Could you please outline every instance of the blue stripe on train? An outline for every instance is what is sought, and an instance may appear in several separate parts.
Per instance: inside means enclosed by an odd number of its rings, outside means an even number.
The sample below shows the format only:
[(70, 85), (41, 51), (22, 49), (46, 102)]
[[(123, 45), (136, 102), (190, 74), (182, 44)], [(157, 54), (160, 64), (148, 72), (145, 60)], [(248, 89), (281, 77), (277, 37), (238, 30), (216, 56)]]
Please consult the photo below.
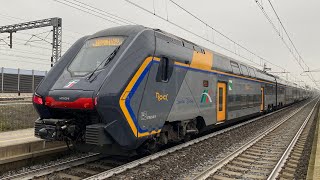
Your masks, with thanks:
[[(157, 64), (160, 62), (152, 60), (147, 66), (139, 77), (138, 79), (131, 90), (131, 91), (126, 100), (125, 103), (131, 117), (132, 118), (135, 125), (136, 126), (139, 133), (143, 133), (145, 132), (152, 131), (147, 129), (142, 129), (139, 125), (137, 118), (132, 109), (130, 105), (130, 101), (137, 89), (146, 75), (150, 69), (152, 65), (152, 64), (157, 63)], [(181, 68), (198, 72), (201, 72), (209, 74), (217, 74), (215, 75), (230, 77), (247, 81), (253, 81), (257, 83), (263, 83), (254, 80), (244, 79), (237, 77), (228, 75), (220, 74), (215, 72), (211, 72), (204, 70), (196, 69), (191, 67), (187, 67), (179, 65), (175, 65), (173, 66)]]

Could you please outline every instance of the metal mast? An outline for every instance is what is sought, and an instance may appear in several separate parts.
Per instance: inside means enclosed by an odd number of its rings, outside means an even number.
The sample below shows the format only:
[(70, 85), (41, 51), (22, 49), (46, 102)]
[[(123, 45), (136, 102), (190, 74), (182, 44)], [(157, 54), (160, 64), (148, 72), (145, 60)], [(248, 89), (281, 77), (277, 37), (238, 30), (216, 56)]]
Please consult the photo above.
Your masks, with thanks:
[(52, 48), (51, 67), (52, 67), (54, 63), (56, 63), (61, 56), (62, 40), (62, 19), (57, 17), (53, 18), (51, 18), (33, 21), (16, 24), (3, 26), (0, 26), (0, 33), (9, 33), (10, 40), (9, 47), (12, 48), (12, 34), (18, 31), (26, 30), (31, 29), (40, 28), (50, 26), (54, 27), (52, 31), (53, 35), (52, 44)]

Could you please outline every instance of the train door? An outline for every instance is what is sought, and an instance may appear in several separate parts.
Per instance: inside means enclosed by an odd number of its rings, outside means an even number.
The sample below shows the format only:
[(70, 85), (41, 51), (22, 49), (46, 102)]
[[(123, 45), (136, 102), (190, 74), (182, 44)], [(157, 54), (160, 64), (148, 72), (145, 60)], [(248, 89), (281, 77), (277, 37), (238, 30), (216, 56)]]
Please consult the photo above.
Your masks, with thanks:
[(261, 101), (260, 110), (263, 111), (264, 111), (264, 89), (265, 88), (261, 87)]
[(226, 120), (226, 83), (218, 82), (217, 89), (217, 121), (220, 122)]

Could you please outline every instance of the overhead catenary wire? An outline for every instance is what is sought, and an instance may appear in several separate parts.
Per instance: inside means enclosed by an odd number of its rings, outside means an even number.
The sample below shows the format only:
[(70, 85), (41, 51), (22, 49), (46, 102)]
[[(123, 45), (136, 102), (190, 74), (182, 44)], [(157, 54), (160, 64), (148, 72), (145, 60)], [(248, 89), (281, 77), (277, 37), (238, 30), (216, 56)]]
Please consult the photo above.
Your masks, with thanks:
[[(38, 43), (36, 44), (47, 45), (52, 43), (46, 41), (42, 41), (41, 38), (38, 40), (34, 40), (30, 41), (30, 39), (25, 39), (16, 37), (15, 39), (14, 37), (14, 41), (23, 42), (25, 43), (23, 44), (19, 44), (18, 42), (18, 45), (23, 45), (30, 46), (31, 43), (36, 43), (34, 42)], [(51, 48), (43, 47), (32, 44), (32, 46), (37, 47), (41, 47), (39, 48), (46, 49), (52, 51), (52, 49)], [(63, 42), (62, 43), (66, 45), (65, 46), (69, 48), (72, 44), (71, 43)], [(5, 39), (10, 37), (0, 37), (0, 40), (4, 40)], [(19, 33), (22, 34), (32, 35), (33, 34), (25, 33)], [(7, 45), (9, 44), (7, 43), (6, 43)], [(17, 44), (16, 42), (15, 44)]]
[(52, 51), (52, 49), (50, 48), (45, 47), (32, 44), (19, 43), (15, 43), (16, 45), (23, 46), (27, 46), (40, 49), (45, 50)]
[(32, 42), (26, 43), (27, 41), (27, 39), (15, 38), (15, 41), (22, 42), (20, 43), (15, 43), (15, 45), (20, 45), (33, 47), (43, 49), (52, 51), (52, 48), (45, 47), (41, 46), (39, 46), (39, 44), (44, 45), (48, 45), (46, 44), (42, 44), (44, 43), (37, 42), (38, 45), (32, 44), (30, 44), (35, 42)]
[[(39, 46), (39, 44), (41, 45), (43, 41), (44, 42), (48, 45), (52, 45), (50, 33), (52, 33), (52, 29), (48, 31), (48, 28), (39, 28), (45, 30), (45, 32), (36, 33), (30, 34), (32, 33), (22, 32), (16, 32), (16, 34), (26, 35), (30, 36), (27, 40), (16, 37), (12, 40), (16, 41), (15, 43), (14, 41), (15, 48), (12, 49), (0, 48), (0, 51), (5, 50), (5, 52), (9, 52), (7, 54), (1, 53), (0, 54), (1, 61), (5, 57), (6, 59), (10, 58), (8, 62), (12, 61), (23, 62), (27, 62), (31, 64), (35, 64), (50, 65), (50, 62), (52, 54), (52, 48), (43, 47), (43, 46)], [(12, 21), (18, 23), (16, 22), (25, 21), (31, 21), (26, 19), (11, 16), (2, 14), (0, 12), (0, 17), (3, 19), (7, 20), (10, 22)], [(43, 54), (38, 52), (43, 52), (41, 51), (35, 52), (23, 50), (21, 49), (19, 50), (15, 47), (23, 47), (21, 46), (32, 48), (40, 49), (45, 50), (48, 52), (50, 51), (50, 54)], [(7, 42), (4, 44), (0, 44), (3, 45), (7, 45), (5, 46), (0, 46), (3, 47), (8, 47), (9, 43), (8, 45), (9, 40), (6, 40), (7, 36), (6, 38), (0, 38), (0, 41), (5, 42)], [(61, 43), (66, 45), (64, 47), (68, 46), (69, 48), (72, 44), (70, 42), (62, 41)], [(65, 37), (72, 37), (73, 40), (75, 36), (66, 35), (64, 34)], [(49, 63), (36, 63), (40, 61), (44, 62), (45, 61)], [(81, 33), (75, 32), (71, 33), (75, 34), (79, 34)], [(16, 60), (12, 60), (10, 59), (12, 58), (16, 58)], [(71, 32), (69, 29), (65, 31), (70, 32)], [(62, 28), (65, 29), (67, 28)]]
[[(120, 23), (113, 19), (109, 17), (103, 17), (106, 16), (102, 13), (98, 11), (95, 10), (91, 11), (93, 10), (83, 5), (80, 5), (76, 3), (68, 1), (69, 0), (54, 0), (54, 1), (65, 5), (73, 8), (86, 13), (89, 14), (90, 14), (97, 17), (105, 20), (118, 25), (122, 25), (124, 24), (120, 22)], [(91, 12), (95, 12), (97, 14), (95, 14)], [(84, 9), (81, 9), (82, 8)]]
[[(239, 53), (233, 51), (219, 44), (215, 43), (214, 42), (197, 34), (169, 20), (167, 11), (167, 19), (164, 18), (156, 14), (154, 9), (154, 12), (152, 12), (138, 5), (139, 7), (140, 8), (148, 12), (149, 13), (154, 15), (161, 19), (166, 21), (185, 31), (198, 37), (217, 46), (222, 49), (226, 51), (236, 55), (256, 65), (261, 67), (262, 65), (255, 62), (251, 59), (239, 54)], [(79, 8), (85, 8), (83, 9), (90, 10), (95, 9), (95, 11), (93, 12), (103, 15), (100, 13), (105, 11), (98, 9), (90, 5), (80, 2), (82, 5), (77, 4), (68, 0), (53, 0), (55, 1), (84, 12), (95, 16), (97, 15)], [(254, 53), (243, 46), (237, 43), (228, 37), (222, 34), (221, 32), (217, 31), (218, 32), (224, 36), (232, 42), (240, 47), (253, 55), (255, 55), (255, 53)], [(256, 55), (258, 58), (270, 63), (279, 68), (284, 69), (284, 68), (278, 66), (266, 60), (261, 57)], [(128, 2), (132, 4), (137, 5), (138, 4), (125, 0)], [(75, 2), (79, 2), (80, 1), (74, 0)], [(99, 16), (97, 17), (101, 18), (103, 17)], [(89, 7), (93, 9), (91, 9), (87, 8)], [(169, 0), (172, 2), (174, 1)], [(109, 20), (107, 19), (106, 19), (107, 21)], [(63, 1), (65, 2), (60, 2)], [(79, 7), (74, 7), (77, 6)]]
[(6, 59), (0, 58), (0, 61), (7, 61), (5, 62), (12, 61), (19, 62), (30, 63), (40, 65), (50, 65), (50, 62), (47, 63), (43, 62), (44, 63), (40, 62), (28, 61), (23, 60), (11, 59)]
[[(51, 34), (47, 34), (45, 37), (38, 36), (44, 33), (49, 33), (50, 31), (50, 33), (53, 31), (51, 30), (48, 31), (44, 31), (46, 32), (31, 34), (33, 33), (19, 32), (14, 32), (17, 34), (28, 35), (32, 37), (30, 38), (35, 37), (39, 39), (37, 40), (41, 40), (49, 44), (53, 43), (51, 42), (50, 42), (47, 40), (53, 38), (50, 36), (47, 36)], [(62, 41), (62, 42), (64, 44), (71, 45), (73, 44), (68, 42)], [(6, 37), (9, 38), (9, 37), (10, 36)], [(15, 37), (14, 39), (16, 39)]]
[(89, 7), (96, 10), (104, 13), (110, 17), (111, 18), (112, 18), (116, 20), (118, 20), (127, 24), (133, 24), (137, 25), (138, 24), (134, 22), (129, 20), (116, 15), (103, 10), (90, 5), (79, 1), (77, 0), (72, 0), (74, 1)]
[[(166, 4), (167, 18), (157, 15), (155, 9), (154, 12), (148, 10), (144, 8), (146, 10), (150, 12), (147, 12), (153, 14), (156, 16), (185, 31), (214, 45), (222, 49), (238, 56), (246, 60), (251, 62), (256, 65), (261, 66), (261, 62), (260, 64), (253, 61), (252, 57), (244, 57), (244, 54), (240, 54), (241, 51), (238, 49), (240, 48), (251, 54), (259, 59), (272, 65), (282, 69), (285, 71), (285, 69), (263, 58), (255, 53), (251, 51), (247, 48), (236, 42), (216, 29), (209, 25), (204, 21), (188, 11), (188, 10), (184, 8), (174, 1), (172, 0), (166, 0)], [(193, 17), (197, 19), (218, 34), (227, 39), (235, 45), (233, 50), (232, 50), (214, 42), (214, 37), (213, 35), (212, 40), (209, 40), (209, 36), (205, 38), (196, 33), (193, 32), (169, 20), (168, 13), (167, 1), (169, 1), (174, 4), (178, 7), (183, 8), (183, 10), (189, 12)], [(107, 12), (90, 5), (81, 2), (76, 0), (54, 0), (54, 1), (79, 10), (83, 12), (87, 13), (106, 20), (107, 19), (115, 21), (118, 25), (127, 24), (137, 24), (133, 22), (119, 16), (115, 15), (109, 15), (112, 17), (107, 16)], [(132, 4), (133, 2), (128, 0), (124, 0)], [(311, 76), (313, 75), (310, 72)], [(144, 7), (139, 6), (142, 8)], [(280, 30), (279, 33), (281, 34)], [(48, 50), (50, 50), (49, 47)], [(105, 18), (108, 17), (110, 18)]]
[[(198, 34), (191, 31), (171, 21), (162, 17), (157, 14), (153, 14), (153, 12), (141, 6), (140, 5), (129, 0), (124, 0), (127, 2), (150, 14), (152, 14), (160, 19), (161, 19), (191, 34), (212, 44), (235, 55), (244, 59), (258, 66), (263, 67), (263, 65), (255, 62), (251, 59), (243, 56), (236, 52), (224, 47), (225, 46), (220, 45), (216, 43), (215, 42), (203, 37)], [(282, 69), (284, 72), (288, 72), (286, 69), (269, 61), (254, 53), (247, 48), (241, 45), (230, 38), (212, 27), (210, 27), (214, 29), (213, 30), (217, 31), (217, 33), (228, 39), (230, 41), (235, 44), (242, 49), (246, 50), (248, 52), (252, 55), (256, 57), (261, 61), (267, 62), (278, 68)], [(188, 11), (189, 12), (188, 13), (201, 22), (205, 25), (209, 27), (209, 25), (205, 22), (199, 18)], [(296, 77), (292, 74), (290, 74), (293, 78), (298, 79), (297, 77)], [(182, 9), (183, 7), (176, 3), (175, 4), (176, 6), (180, 6)], [(182, 10), (187, 11), (185, 8)], [(170, 0), (170, 2), (175, 2), (171, 0)]]
[[(100, 11), (104, 11), (100, 9), (98, 9), (90, 5), (83, 3), (81, 3), (82, 5), (77, 4), (68, 0), (53, 0), (59, 3), (63, 4), (76, 9), (95, 16), (97, 15), (90, 12), (86, 11), (80, 8), (83, 8), (87, 10), (92, 10), (88, 8), (89, 7), (95, 9), (94, 13), (95, 12), (101, 15), (102, 15), (101, 12), (97, 12)], [(174, 24), (181, 29), (182, 29), (202, 39), (212, 43), (211, 41), (207, 39), (202, 37), (195, 33), (190, 31), (185, 28), (174, 23), (168, 20), (168, 16), (167, 15), (167, 19), (165, 19), (157, 15), (154, 9), (154, 12), (149, 11), (149, 13), (153, 14), (164, 20), (168, 21), (169, 23)], [(261, 66), (260, 64), (256, 63), (250, 59), (245, 57), (241, 55), (236, 53), (236, 55), (259, 66)], [(218, 44), (214, 44), (220, 48), (225, 50), (231, 53), (235, 54), (234, 52)], [(97, 17), (102, 18), (108, 21), (111, 21), (108, 19), (106, 19), (100, 16)], [(79, 1), (73, 0), (77, 2)], [(131, 22), (135, 24), (137, 23)], [(118, 25), (120, 25), (119, 22)], [(60, 2), (63, 1), (65, 2)], [(74, 7), (77, 6), (79, 7)], [(87, 7), (85, 7), (86, 5)], [(115, 20), (117, 20), (116, 18)], [(66, 2), (68, 3), (65, 3)], [(69, 3), (71, 4), (68, 4)]]
[[(10, 49), (6, 49), (10, 47), (7, 46), (7, 48), (0, 48), (0, 57), (2, 58), (3, 56), (12, 57), (27, 59), (38, 61), (39, 60), (44, 61), (48, 61), (50, 60), (51, 52), (47, 54), (39, 53), (41, 52), (28, 51), (18, 48)], [(6, 53), (2, 53), (4, 52), (1, 50), (5, 50)], [(28, 56), (25, 55), (33, 55), (32, 57)], [(15, 43), (16, 45), (20, 45), (19, 43)], [(43, 50), (43, 47), (35, 47), (38, 48), (42, 48)], [(30, 61), (30, 63), (33, 63), (33, 61)], [(31, 46), (33, 47), (32, 44)], [(23, 45), (25, 45), (24, 43)], [(22, 56), (21, 54), (22, 52)], [(35, 55), (37, 56), (34, 56)], [(47, 57), (49, 58), (46, 58)]]
[[(46, 32), (41, 33), (34, 34), (30, 33), (22, 32), (17, 32), (17, 34), (19, 34), (30, 35), (30, 36), (38, 38), (39, 40), (43, 40), (48, 43), (51, 44), (51, 42), (48, 42), (48, 39), (51, 39), (52, 37), (47, 36), (50, 35), (50, 34), (52, 31), (50, 30), (51, 31), (47, 31), (47, 32), (51, 32), (47, 35), (45, 37), (37, 36)], [(64, 44), (71, 45), (73, 44), (68, 42), (62, 41), (62, 42)]]
[(18, 46), (22, 46), (26, 47), (26, 46), (35, 48), (45, 50), (47, 50), (51, 52), (52, 50), (53, 49), (41, 46), (28, 43), (29, 44), (25, 44), (26, 41), (24, 40), (20, 40), (16, 39), (16, 41), (23, 42), (25, 43), (16, 43), (14, 44)]
[(288, 38), (295, 50), (301, 59), (301, 56), (292, 40), (291, 39), (291, 38), (288, 33), (281, 20), (273, 5), (270, 0), (268, 0), (269, 3), (272, 8), (272, 9), (276, 16), (281, 26)]
[[(303, 71), (305, 71), (301, 65), (300, 62), (301, 61), (304, 63), (307, 68), (308, 71), (310, 69), (306, 62), (303, 59), (296, 47), (288, 33), (281, 20), (272, 3), (270, 0), (268, 0), (269, 3), (279, 22), (282, 28), (287, 36), (293, 47), (299, 57), (299, 59), (296, 59), (299, 65), (302, 67)], [(311, 78), (311, 79), (316, 85), (317, 86), (318, 86), (317, 82), (314, 78), (311, 72), (309, 71)]]
[(12, 57), (17, 57), (26, 59), (39, 60), (48, 61), (48, 59), (51, 59), (49, 58), (46, 59), (46, 58), (35, 57), (25, 56), (15, 54), (7, 53), (1, 53), (0, 51), (0, 55)]
[[(24, 21), (32, 21), (29, 19), (27, 19), (16, 17), (13, 16), (0, 13), (0, 16), (7, 19), (11, 21), (13, 20), (17, 22)], [(83, 36), (85, 35), (85, 34), (78, 32), (72, 30), (68, 28), (66, 28), (65, 24), (63, 27), (63, 30), (71, 33), (76, 34)], [(64, 36), (74, 37), (75, 36), (65, 35), (64, 33)], [(40, 29), (44, 29), (46, 28), (42, 28)], [(77, 38), (79, 37), (77, 36), (76, 36)]]
[(6, 51), (12, 52), (16, 52), (26, 54), (35, 55), (44, 56), (48, 57), (52, 55), (48, 53), (49, 54), (44, 54), (37, 52), (31, 51), (27, 51), (17, 48), (13, 48), (15, 49), (6, 49)]
[[(34, 52), (26, 51), (21, 50), (23, 49), (18, 50), (16, 47), (12, 49), (6, 49), (4, 48), (0, 49), (0, 51), (4, 50), (9, 53), (6, 54), (2, 53), (0, 53), (1, 57), (7, 57), (5, 58), (13, 57), (21, 59), (22, 58), (31, 63), (34, 63), (33, 59), (34, 60), (44, 60), (48, 62), (50, 62), (50, 57), (52, 53), (52, 48), (42, 47), (44, 46), (38, 46), (42, 44), (45, 45), (52, 45), (52, 42), (49, 42), (52, 36), (49, 36), (52, 31), (53, 30), (49, 30), (46, 28), (39, 28), (45, 30), (45, 32), (33, 33), (33, 34), (25, 32), (16, 32), (16, 34), (31, 36), (27, 38), (29, 39), (24, 39), (16, 37), (12, 40), (17, 41), (13, 43), (16, 46), (21, 46), (34, 48), (51, 51), (50, 52), (50, 54), (43, 54)], [(28, 21), (28, 20), (11, 16), (0, 14), (0, 16), (11, 21)], [(64, 41), (63, 40), (62, 44), (67, 44), (68, 47), (72, 44)], [(9, 36), (5, 36), (7, 37), (0, 39), (4, 42), (8, 41), (10, 40), (4, 40)], [(34, 55), (31, 57), (27, 55), (29, 55)], [(7, 42), (6, 45), (10, 45)], [(48, 58), (43, 58), (46, 56)], [(20, 42), (22, 43), (17, 43)], [(4, 47), (6, 46), (1, 46)]]
[[(176, 6), (185, 12), (190, 15), (194, 18), (202, 23), (207, 27), (208, 27), (213, 30), (213, 31), (217, 33), (242, 49), (248, 52), (258, 58), (264, 61), (269, 63), (270, 64), (283, 70), (285, 70), (286, 69), (282, 67), (273, 63), (270, 61), (263, 58), (259, 55), (250, 50), (242, 45), (238, 43), (226, 35), (224, 34), (220, 31), (213, 27), (203, 20), (195, 15), (185, 8), (180, 5), (174, 1), (172, 0), (168, 0), (171, 2)], [(236, 49), (235, 52), (236, 54)]]
[[(281, 19), (280, 18), (271, 1), (269, 0), (268, 0), (270, 7), (271, 5), (272, 10), (276, 17), (281, 27), (279, 30), (273, 22), (263, 6), (258, 0), (255, 0), (255, 1), (257, 5), (273, 28), (277, 33), (279, 36), (281, 40), (292, 55), (294, 59), (298, 64), (301, 68), (303, 72), (310, 69), (306, 62), (303, 59), (292, 40), (283, 24)], [(306, 74), (312, 82), (318, 87), (319, 87), (311, 72), (310, 72)], [(293, 48), (294, 50), (295, 51), (292, 50), (289, 45), (283, 37), (281, 33), (281, 28), (285, 32), (286, 36), (288, 39), (290, 44)], [(294, 51), (299, 56), (297, 57), (294, 53)]]
[[(127, 2), (137, 7), (142, 10), (151, 14), (175, 26), (197, 37), (210, 43), (216, 46), (217, 46), (222, 49), (231, 53), (248, 61), (258, 66), (262, 67), (262, 65), (253, 61), (252, 59), (245, 57), (244, 56), (229, 49), (212, 41), (208, 39), (203, 37), (200, 35), (185, 28), (173, 22), (162, 17), (157, 14), (153, 14), (153, 12), (129, 0), (124, 0)], [(265, 60), (262, 57), (258, 56), (256, 56), (260, 58), (258, 59), (262, 59)], [(205, 25), (209, 25), (208, 24), (201, 20)], [(229, 39), (233, 42), (237, 44), (236, 42), (231, 39)], [(282, 69), (285, 69), (279, 66), (275, 65), (276, 66)], [(252, 52), (248, 50), (246, 50), (249, 52)], [(246, 47), (241, 46), (244, 48)], [(171, 0), (169, 1), (173, 2)], [(222, 34), (220, 31), (219, 32)]]

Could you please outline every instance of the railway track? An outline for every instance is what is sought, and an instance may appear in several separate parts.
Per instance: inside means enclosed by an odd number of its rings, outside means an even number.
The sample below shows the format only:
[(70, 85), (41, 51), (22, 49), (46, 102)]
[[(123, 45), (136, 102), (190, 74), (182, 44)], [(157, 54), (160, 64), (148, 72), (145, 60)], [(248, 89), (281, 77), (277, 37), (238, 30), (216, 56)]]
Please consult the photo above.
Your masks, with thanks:
[[(225, 133), (231, 130), (245, 125), (264, 118), (280, 112), (288, 108), (289, 107), (287, 107), (269, 114), (250, 120), (239, 124), (235, 126), (230, 127), (217, 132), (212, 133), (208, 135), (198, 138), (188, 142), (162, 151), (154, 154), (134, 161), (115, 168), (109, 170), (93, 176), (86, 178), (86, 180), (96, 180), (109, 178), (114, 176), (115, 175), (126, 172), (127, 171), (134, 168), (139, 167), (149, 162), (151, 162), (155, 161), (159, 158), (175, 152), (182, 149), (192, 145), (208, 139), (218, 135), (221, 134)], [(114, 178), (117, 179), (118, 177)]]
[(54, 164), (55, 165), (45, 166), (40, 168), (9, 176), (1, 178), (1, 179), (5, 180), (20, 179), (18, 180), (25, 179), (70, 179), (75, 180), (82, 179), (119, 166), (128, 162), (128, 160), (122, 157), (108, 156), (103, 156), (97, 153), (92, 154), (66, 161)]
[(76, 159), (59, 163), (54, 165), (48, 166), (43, 167), (38, 169), (17, 174), (10, 176), (5, 177), (2, 179), (85, 179), (104, 179), (142, 165), (146, 163), (157, 159), (168, 154), (172, 153), (184, 148), (200, 142), (231, 130), (245, 125), (253, 122), (267, 117), (292, 107), (287, 107), (260, 117), (247, 121), (238, 124), (210, 134), (201, 137), (179, 145), (173, 147), (159, 152), (152, 155), (148, 156), (135, 160), (122, 159), (118, 159), (114, 157), (104, 157), (98, 154), (94, 154)]
[[(295, 169), (298, 165), (299, 159), (302, 153), (304, 144), (309, 131), (308, 131), (311, 126), (311, 118), (317, 106), (319, 100), (318, 97), (316, 103), (313, 101), (300, 108), (288, 116), (283, 118), (275, 125), (269, 128), (259, 136), (256, 137), (213, 165), (208, 168), (204, 171), (193, 177), (191, 179), (219, 179), (223, 180), (234, 179), (272, 179), (287, 178), (291, 179), (294, 177)], [(309, 112), (307, 117), (304, 117), (302, 112), (307, 110), (311, 105), (313, 109)]]
[(66, 169), (80, 165), (85, 164), (85, 163), (97, 160), (101, 158), (99, 154), (93, 154), (89, 155), (73, 159), (68, 161), (64, 161), (60, 163), (57, 163), (53, 165), (45, 166), (41, 168), (20, 173), (11, 175), (4, 177), (1, 178), (5, 180), (14, 179), (31, 179), (39, 177), (50, 174), (51, 173)]

